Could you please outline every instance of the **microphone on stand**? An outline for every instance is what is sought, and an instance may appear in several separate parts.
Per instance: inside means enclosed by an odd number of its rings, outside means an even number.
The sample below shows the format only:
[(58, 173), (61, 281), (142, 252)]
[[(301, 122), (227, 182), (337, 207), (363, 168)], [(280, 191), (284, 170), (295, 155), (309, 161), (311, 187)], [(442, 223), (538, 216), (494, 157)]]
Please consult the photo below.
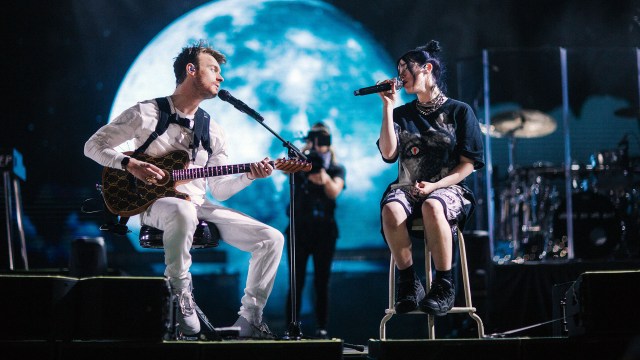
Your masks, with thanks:
[(393, 78), (393, 82), (384, 83), (359, 89), (354, 91), (354, 96), (365, 95), (377, 93), (390, 90), (395, 86), (395, 89), (398, 90), (403, 87), (403, 82), (399, 77)]
[(232, 96), (228, 91), (224, 89), (219, 89), (218, 95), (220, 99), (233, 105), (237, 109), (242, 112), (247, 114), (257, 120), (262, 122), (265, 119), (261, 115), (247, 105), (243, 102)]

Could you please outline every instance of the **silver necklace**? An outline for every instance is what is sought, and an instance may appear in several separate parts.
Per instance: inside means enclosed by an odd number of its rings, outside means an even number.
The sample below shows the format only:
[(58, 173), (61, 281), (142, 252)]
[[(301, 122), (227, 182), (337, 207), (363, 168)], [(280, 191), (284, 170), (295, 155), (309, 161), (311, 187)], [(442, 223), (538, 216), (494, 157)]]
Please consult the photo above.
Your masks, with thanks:
[(424, 103), (416, 100), (416, 108), (422, 115), (426, 116), (434, 112), (441, 107), (444, 102), (448, 99), (443, 93), (439, 93), (435, 98), (429, 101)]

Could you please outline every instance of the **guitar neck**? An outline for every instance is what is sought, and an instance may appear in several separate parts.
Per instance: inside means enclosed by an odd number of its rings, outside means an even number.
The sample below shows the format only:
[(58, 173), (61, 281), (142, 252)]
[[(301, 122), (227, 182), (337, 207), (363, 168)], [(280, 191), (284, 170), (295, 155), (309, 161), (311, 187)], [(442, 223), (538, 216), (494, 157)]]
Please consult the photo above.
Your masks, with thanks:
[[(242, 164), (224, 165), (219, 166), (200, 168), (173, 170), (172, 172), (172, 176), (175, 181), (188, 180), (210, 177), (236, 174), (250, 172), (251, 170), (251, 163), (246, 163)], [(271, 161), (268, 163), (274, 166), (275, 162)]]

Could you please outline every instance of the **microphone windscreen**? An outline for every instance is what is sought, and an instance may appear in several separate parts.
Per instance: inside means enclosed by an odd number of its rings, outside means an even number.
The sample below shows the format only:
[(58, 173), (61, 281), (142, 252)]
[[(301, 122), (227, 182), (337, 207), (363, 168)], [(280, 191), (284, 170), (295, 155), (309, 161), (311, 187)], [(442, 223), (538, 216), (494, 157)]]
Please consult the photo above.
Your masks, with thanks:
[(224, 89), (220, 89), (218, 93), (218, 97), (219, 96), (221, 100), (226, 101), (228, 101), (231, 97), (230, 93), (226, 90)]
[(395, 89), (398, 90), (402, 88), (403, 88), (404, 84), (400, 76), (399, 76), (395, 78)]

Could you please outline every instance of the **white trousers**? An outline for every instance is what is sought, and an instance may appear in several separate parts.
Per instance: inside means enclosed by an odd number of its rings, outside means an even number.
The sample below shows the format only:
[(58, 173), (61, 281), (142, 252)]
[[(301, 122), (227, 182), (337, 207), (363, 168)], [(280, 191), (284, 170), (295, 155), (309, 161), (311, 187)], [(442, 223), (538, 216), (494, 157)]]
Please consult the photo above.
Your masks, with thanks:
[(263, 311), (274, 284), (276, 274), (283, 251), (284, 238), (281, 232), (240, 212), (205, 201), (201, 207), (188, 201), (171, 197), (157, 199), (141, 216), (141, 223), (164, 231), (163, 237), (165, 257), (165, 276), (178, 283), (188, 277), (192, 259), (190, 252), (194, 233), (199, 219), (214, 223), (218, 228), (223, 241), (243, 251), (251, 253), (245, 289), (238, 314), (257, 325), (261, 323)]

